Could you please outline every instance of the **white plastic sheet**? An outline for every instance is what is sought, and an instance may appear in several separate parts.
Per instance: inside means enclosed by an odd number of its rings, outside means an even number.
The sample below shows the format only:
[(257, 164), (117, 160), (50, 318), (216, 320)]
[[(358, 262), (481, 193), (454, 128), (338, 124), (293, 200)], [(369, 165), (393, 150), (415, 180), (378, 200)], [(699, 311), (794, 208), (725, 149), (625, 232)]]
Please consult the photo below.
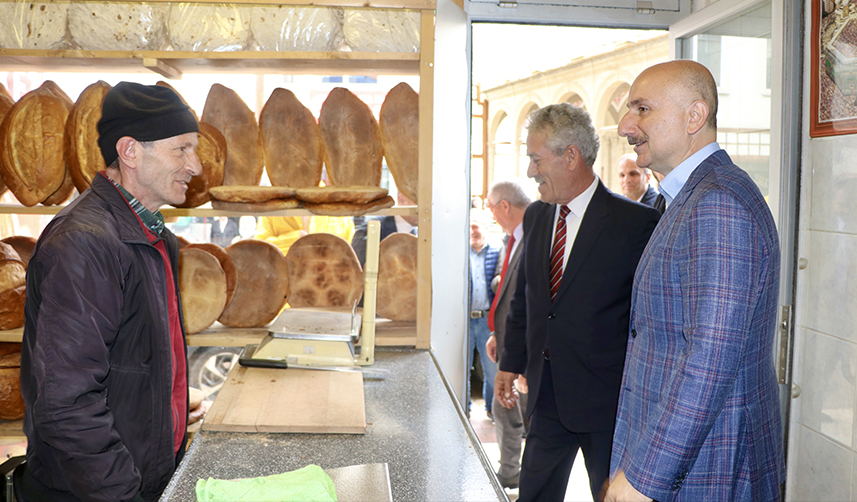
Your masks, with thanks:
[(168, 25), (169, 37), (175, 50), (186, 51), (204, 51), (221, 52), (240, 51), (248, 49), (250, 44), (250, 20), (252, 7), (224, 4), (207, 4), (171, 3)]
[(69, 3), (63, 3), (6, 2), (0, 2), (0, 48), (19, 49), (33, 49), (44, 50), (65, 48), (69, 45), (65, 38)]
[(251, 29), (254, 39), (262, 51), (338, 51), (344, 40), (342, 32), (343, 16), (342, 10), (338, 8), (274, 5), (253, 7), (251, 18)]
[(74, 42), (85, 50), (159, 50), (163, 47), (166, 31), (166, 21), (169, 11), (169, 4), (97, 2), (74, 2), (69, 7), (68, 20), (69, 32)]
[(420, 11), (393, 9), (382, 10), (370, 9), (346, 8), (343, 29), (347, 45), (354, 51), (361, 52), (418, 52), (420, 48)]

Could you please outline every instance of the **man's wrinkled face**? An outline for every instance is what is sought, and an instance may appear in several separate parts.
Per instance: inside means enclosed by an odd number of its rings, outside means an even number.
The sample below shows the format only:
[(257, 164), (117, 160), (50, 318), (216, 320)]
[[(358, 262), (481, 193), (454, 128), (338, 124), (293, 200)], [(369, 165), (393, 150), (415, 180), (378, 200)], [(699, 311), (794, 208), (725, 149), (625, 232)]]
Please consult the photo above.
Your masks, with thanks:
[(470, 224), (470, 241), (471, 247), (478, 252), (484, 245), (487, 238), (486, 229), (483, 223), (477, 219), (472, 218)]
[(168, 204), (180, 204), (185, 201), (188, 184), (193, 176), (201, 174), (202, 170), (200, 162), (196, 152), (198, 141), (197, 133), (192, 132), (156, 141), (142, 147), (142, 161), (139, 167), (138, 180), (142, 193), (136, 197), (148, 208), (158, 207)]
[(638, 167), (633, 159), (629, 158), (625, 158), (620, 162), (618, 170), (618, 175), (622, 191), (625, 196), (632, 200), (638, 201), (648, 188), (649, 184), (650, 175), (645, 168)]
[(573, 198), (569, 192), (572, 185), (572, 173), (568, 156), (569, 148), (560, 155), (555, 155), (551, 149), (546, 146), (547, 138), (547, 133), (543, 131), (536, 131), (529, 134), (527, 140), (527, 154), (530, 159), (526, 175), (537, 182), (541, 200), (547, 204), (566, 203)]

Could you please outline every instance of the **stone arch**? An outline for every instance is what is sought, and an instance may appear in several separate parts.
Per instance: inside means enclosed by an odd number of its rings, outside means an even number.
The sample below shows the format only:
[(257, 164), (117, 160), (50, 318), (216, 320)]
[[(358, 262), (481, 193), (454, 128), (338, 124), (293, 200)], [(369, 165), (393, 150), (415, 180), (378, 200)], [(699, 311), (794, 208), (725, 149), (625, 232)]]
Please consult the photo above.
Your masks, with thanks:
[(564, 90), (558, 97), (554, 102), (559, 103), (566, 102), (574, 106), (580, 107), (584, 109), (584, 110), (588, 110), (587, 101), (583, 93), (576, 90)]
[(630, 89), (630, 83), (623, 79), (616, 79), (605, 86), (600, 94), (596, 114), (592, 117), (601, 142), (600, 152), (596, 163), (595, 170), (607, 187), (614, 191), (620, 191), (615, 165), (620, 156), (633, 151), (626, 139), (618, 136), (617, 127), (619, 122), (627, 110), (627, 96)]
[(513, 171), (516, 162), (514, 146), (515, 142), (514, 125), (514, 121), (510, 119), (507, 110), (502, 109), (497, 111), (492, 118), (489, 124), (488, 156), (489, 168), (489, 180), (493, 180), (503, 176), (507, 172)]
[(523, 106), (519, 110), (518, 118), (516, 124), (515, 131), (516, 145), (515, 143), (516, 161), (516, 169), (513, 174), (513, 177), (518, 178), (526, 176), (526, 172), (529, 161), (526, 150), (526, 142), (527, 134), (526, 127), (528, 123), (528, 118), (531, 113), (541, 107), (540, 105), (532, 101), (529, 101)]

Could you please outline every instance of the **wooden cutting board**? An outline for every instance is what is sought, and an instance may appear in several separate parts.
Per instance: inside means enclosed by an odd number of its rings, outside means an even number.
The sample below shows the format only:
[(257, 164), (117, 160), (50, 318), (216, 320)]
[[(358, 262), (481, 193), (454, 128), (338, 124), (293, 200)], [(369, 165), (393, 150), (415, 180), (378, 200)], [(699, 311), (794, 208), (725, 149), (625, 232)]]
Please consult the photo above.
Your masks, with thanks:
[(282, 433), (338, 433), (365, 434), (366, 428), (363, 375), (358, 372), (324, 371), (316, 370), (251, 368), (238, 365), (229, 374), (204, 420), (202, 428), (209, 431)]

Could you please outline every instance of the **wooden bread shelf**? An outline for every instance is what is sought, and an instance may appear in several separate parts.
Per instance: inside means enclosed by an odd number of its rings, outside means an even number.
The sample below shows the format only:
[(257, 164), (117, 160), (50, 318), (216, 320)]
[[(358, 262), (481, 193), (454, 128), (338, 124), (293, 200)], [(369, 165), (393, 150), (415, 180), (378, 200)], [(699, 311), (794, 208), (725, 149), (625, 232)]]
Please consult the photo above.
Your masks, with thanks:
[[(187, 336), (187, 342), (189, 346), (223, 346), (242, 347), (248, 344), (258, 343), (268, 332), (267, 328), (230, 328), (215, 322), (213, 326), (201, 332)], [(412, 321), (393, 321), (385, 319), (376, 319), (376, 346), (408, 346), (413, 347), (416, 343), (416, 324)], [(0, 342), (22, 342), (23, 328), (16, 328), (9, 330), (0, 330)]]
[[(279, 5), (343, 7), (398, 9), (436, 9), (436, 0), (284, 0), (194, 0), (188, 3), (204, 4), (208, 3), (217, 4), (266, 5)], [(147, 3), (170, 3), (176, 0), (146, 0)], [(110, 3), (140, 3), (132, 1), (113, 1)], [(0, 3), (9, 2), (19, 2), (23, 0), (0, 0)]]
[[(308, 210), (302, 208), (264, 212), (251, 212), (220, 210), (209, 208), (190, 208), (186, 209), (169, 207), (165, 207), (160, 210), (164, 217), (207, 217), (251, 215), (258, 216), (316, 216)], [(0, 214), (23, 214), (54, 215), (66, 206), (43, 206), (39, 205), (30, 207), (14, 204), (0, 204)], [(417, 206), (397, 206), (391, 208), (383, 209), (366, 214), (366, 216), (405, 216), (418, 214)]]
[(284, 52), (256, 51), (215, 52), (165, 51), (108, 51), (0, 49), (0, 69), (7, 71), (43, 72), (126, 73), (142, 73), (155, 72), (167, 78), (180, 79), (183, 73), (300, 74), (354, 74), (417, 75), (420, 67), (420, 53), (415, 52), (377, 53), (353, 52)]

